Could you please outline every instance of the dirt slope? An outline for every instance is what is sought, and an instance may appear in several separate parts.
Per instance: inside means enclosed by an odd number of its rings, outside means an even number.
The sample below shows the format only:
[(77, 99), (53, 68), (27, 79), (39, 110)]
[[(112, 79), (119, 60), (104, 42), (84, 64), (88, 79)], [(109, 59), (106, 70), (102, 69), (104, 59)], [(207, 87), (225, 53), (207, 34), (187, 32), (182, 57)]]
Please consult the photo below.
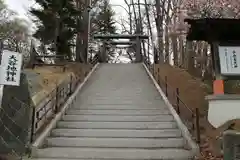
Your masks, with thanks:
[(196, 135), (194, 130), (192, 130), (192, 123), (194, 120), (191, 113), (188, 108), (194, 112), (198, 107), (200, 112), (200, 123), (201, 143), (200, 147), (202, 148), (202, 153), (205, 157), (200, 159), (212, 159), (216, 160), (221, 158), (219, 143), (216, 139), (221, 133), (222, 129), (215, 129), (208, 123), (207, 118), (208, 103), (205, 99), (205, 96), (212, 93), (211, 86), (205, 84), (199, 79), (197, 79), (184, 70), (179, 68), (175, 68), (167, 64), (159, 64), (155, 66), (155, 74), (156, 76), (158, 71), (161, 78), (161, 85), (163, 90), (166, 90), (165, 84), (163, 81), (167, 80), (168, 84), (169, 84), (168, 89), (168, 97), (172, 104), (176, 106), (176, 88), (179, 88), (180, 102), (180, 116), (183, 121), (189, 128), (194, 137)]

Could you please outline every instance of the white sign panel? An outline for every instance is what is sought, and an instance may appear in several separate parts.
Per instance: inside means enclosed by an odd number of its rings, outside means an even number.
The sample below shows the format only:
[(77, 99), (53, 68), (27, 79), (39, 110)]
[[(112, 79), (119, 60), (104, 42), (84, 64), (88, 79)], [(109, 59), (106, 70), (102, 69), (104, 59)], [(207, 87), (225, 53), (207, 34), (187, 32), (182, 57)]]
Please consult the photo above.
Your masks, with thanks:
[(224, 75), (228, 76), (235, 75), (240, 75), (240, 46), (232, 47), (234, 46), (219, 46), (219, 52), (220, 64), (221, 74)]
[(19, 86), (20, 82), (21, 69), (22, 63), (22, 55), (16, 52), (12, 52), (10, 51), (4, 50), (2, 56), (1, 64), (0, 79), (0, 85), (8, 85)]

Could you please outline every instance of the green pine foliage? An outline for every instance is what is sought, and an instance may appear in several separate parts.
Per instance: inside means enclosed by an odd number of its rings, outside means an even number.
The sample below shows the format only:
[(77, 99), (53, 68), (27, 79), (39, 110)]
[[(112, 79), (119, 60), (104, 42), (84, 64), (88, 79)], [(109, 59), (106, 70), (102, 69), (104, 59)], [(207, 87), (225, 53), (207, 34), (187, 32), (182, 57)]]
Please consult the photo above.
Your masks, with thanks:
[(101, 5), (101, 9), (100, 13), (97, 15), (97, 19), (98, 33), (101, 34), (114, 34), (116, 32), (116, 28), (115, 24), (114, 17), (115, 14), (110, 5), (108, 0), (104, 0), (103, 3), (102, 7)]
[[(42, 7), (40, 9), (32, 8), (31, 7), (30, 13), (36, 17), (38, 18), (35, 22), (38, 28), (34, 36), (38, 39), (43, 43), (47, 45), (51, 45), (50, 50), (55, 51), (57, 55), (66, 55), (70, 57), (72, 53), (71, 52), (71, 46), (74, 44), (71, 44), (73, 38), (76, 33), (76, 28), (78, 28), (77, 23), (77, 15), (82, 13), (76, 9), (75, 5), (73, 0), (36, 0), (36, 3)], [(54, 43), (57, 42), (56, 44)]]
[[(104, 0), (102, 5), (101, 6), (101, 10), (97, 16), (96, 17), (97, 34), (101, 34), (103, 35), (110, 34), (114, 34), (116, 33), (116, 29), (114, 17), (115, 13), (112, 9), (110, 5), (108, 0)], [(110, 48), (112, 47), (107, 47), (106, 49), (107, 59), (108, 61), (112, 60), (115, 56), (115, 49)]]
[[(85, 28), (83, 21), (83, 14), (86, 7), (84, 5), (84, 1), (74, 0), (36, 0), (36, 2), (41, 8), (31, 8), (30, 13), (36, 18), (35, 23), (38, 29), (33, 36), (41, 41), (44, 45), (48, 45), (50, 50), (54, 51), (58, 55), (65, 55), (69, 57), (69, 58), (73, 56), (72, 49), (73, 46), (76, 47), (76, 37), (77, 33), (82, 33)], [(114, 19), (114, 13), (110, 5), (108, 0), (93, 1), (92, 11), (97, 11), (97, 13), (91, 16), (91, 26), (95, 26), (91, 32), (102, 34), (112, 34), (116, 32), (116, 29)]]

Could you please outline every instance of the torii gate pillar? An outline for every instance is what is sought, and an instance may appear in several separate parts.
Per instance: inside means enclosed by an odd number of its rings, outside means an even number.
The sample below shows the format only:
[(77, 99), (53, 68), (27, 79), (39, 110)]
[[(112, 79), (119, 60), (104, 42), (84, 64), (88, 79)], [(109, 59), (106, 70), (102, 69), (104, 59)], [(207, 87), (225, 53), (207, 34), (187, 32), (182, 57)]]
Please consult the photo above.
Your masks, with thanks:
[(136, 58), (135, 62), (137, 63), (142, 62), (141, 46), (141, 43), (140, 38), (138, 35), (136, 38)]
[(99, 57), (100, 59), (98, 60), (102, 63), (106, 63), (107, 62), (106, 49), (106, 43), (104, 42), (102, 46), (100, 51), (100, 55)]

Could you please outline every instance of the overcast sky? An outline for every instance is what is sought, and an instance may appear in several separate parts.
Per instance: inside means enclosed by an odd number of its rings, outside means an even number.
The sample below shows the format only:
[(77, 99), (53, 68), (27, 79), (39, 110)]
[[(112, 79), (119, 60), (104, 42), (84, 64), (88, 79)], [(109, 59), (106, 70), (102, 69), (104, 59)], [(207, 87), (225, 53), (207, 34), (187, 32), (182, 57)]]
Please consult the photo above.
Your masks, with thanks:
[(28, 8), (34, 5), (36, 3), (32, 0), (4, 0), (5, 2), (8, 6), (8, 7), (18, 13), (19, 13), (20, 16), (23, 17), (27, 18), (26, 15)]
[[(20, 17), (27, 19), (28, 19), (27, 15), (28, 9), (36, 4), (34, 0), (4, 0), (8, 7), (18, 13)], [(124, 1), (125, 0), (110, 0), (110, 5), (111, 3), (112, 7), (116, 14), (115, 19), (117, 20), (121, 17), (126, 17), (127, 14), (125, 10), (121, 7), (118, 5), (123, 5), (121, 6), (126, 7)], [(118, 23), (117, 26), (119, 27)]]
[[(5, 0), (5, 2), (9, 7), (11, 9), (19, 13), (20, 16), (23, 17), (27, 18), (26, 15), (27, 11), (29, 8), (30, 7), (36, 5), (34, 1), (35, 0)], [(122, 8), (118, 6), (114, 6), (115, 5), (123, 5), (124, 7), (124, 0), (110, 0), (110, 2), (113, 6), (112, 6), (117, 15), (124, 15), (127, 13), (123, 13), (123, 9)]]

